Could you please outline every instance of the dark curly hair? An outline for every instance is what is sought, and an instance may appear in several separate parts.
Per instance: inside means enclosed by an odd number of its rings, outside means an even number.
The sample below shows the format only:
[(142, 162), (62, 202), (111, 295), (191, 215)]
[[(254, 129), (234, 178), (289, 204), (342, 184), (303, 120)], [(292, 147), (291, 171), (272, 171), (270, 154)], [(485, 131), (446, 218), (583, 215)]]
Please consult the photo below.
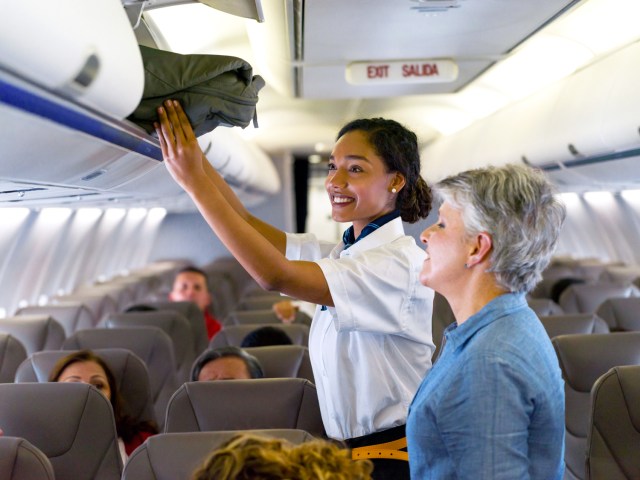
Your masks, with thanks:
[(382, 118), (356, 119), (342, 127), (337, 136), (337, 140), (347, 133), (353, 131), (362, 131), (367, 135), (369, 142), (385, 163), (389, 172), (398, 172), (405, 177), (405, 187), (399, 192), (396, 204), (401, 213), (402, 220), (409, 223), (414, 223), (423, 218), (427, 217), (431, 209), (432, 201), (431, 190), (420, 174), (420, 157), (418, 148), (417, 135), (396, 121)]

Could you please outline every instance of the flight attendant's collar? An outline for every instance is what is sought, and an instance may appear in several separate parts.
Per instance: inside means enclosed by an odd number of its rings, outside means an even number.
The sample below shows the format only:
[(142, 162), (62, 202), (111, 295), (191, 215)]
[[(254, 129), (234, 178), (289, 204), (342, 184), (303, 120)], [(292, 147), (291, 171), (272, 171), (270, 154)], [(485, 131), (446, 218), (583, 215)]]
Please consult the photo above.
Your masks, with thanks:
[(354, 238), (354, 228), (352, 225), (344, 231), (342, 240), (344, 245), (343, 251), (347, 249), (354, 244), (367, 236), (389, 222), (400, 216), (400, 210), (395, 210), (380, 217), (379, 217), (365, 226), (358, 237), (359, 238)]

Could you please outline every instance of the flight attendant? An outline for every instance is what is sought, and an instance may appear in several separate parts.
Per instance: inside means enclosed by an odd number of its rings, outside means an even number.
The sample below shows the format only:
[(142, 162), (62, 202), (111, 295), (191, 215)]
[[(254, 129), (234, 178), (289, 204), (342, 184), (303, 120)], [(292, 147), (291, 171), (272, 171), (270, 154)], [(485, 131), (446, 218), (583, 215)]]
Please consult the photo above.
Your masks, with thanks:
[(159, 122), (156, 126), (166, 166), (173, 177), (189, 195), (216, 235), (256, 281), (265, 289), (317, 304), (310, 331), (309, 348), (324, 426), (329, 437), (347, 442), (354, 458), (375, 458), (373, 477), (377, 479), (409, 478), (406, 448), (405, 425), (409, 405), (422, 379), (429, 368), (434, 347), (431, 336), (431, 314), (433, 291), (419, 283), (419, 276), (425, 253), (404, 231), (402, 221), (413, 223), (428, 215), (431, 205), (431, 191), (420, 174), (420, 162), (416, 135), (395, 121), (377, 118), (356, 120), (341, 128), (330, 158), (325, 184), (335, 222), (352, 222), (338, 245), (321, 242), (313, 234), (287, 234), (251, 215), (203, 155), (186, 115), (176, 101), (168, 101), (158, 110)]

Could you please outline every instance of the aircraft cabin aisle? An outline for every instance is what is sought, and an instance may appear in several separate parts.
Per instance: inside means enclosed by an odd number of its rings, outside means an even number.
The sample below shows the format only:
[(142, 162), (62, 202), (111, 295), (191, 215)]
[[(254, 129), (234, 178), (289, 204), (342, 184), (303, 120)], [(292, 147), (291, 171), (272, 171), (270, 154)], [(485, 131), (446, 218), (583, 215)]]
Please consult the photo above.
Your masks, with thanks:
[[(285, 231), (310, 232), (327, 241), (339, 242), (349, 224), (334, 222), (331, 214), (350, 202), (347, 194), (331, 204), (324, 184), (339, 128), (355, 118), (393, 118), (417, 134), (422, 176), (429, 184), (465, 170), (514, 163), (541, 169), (554, 185), (568, 213), (551, 263), (526, 299), (545, 331), (519, 298), (546, 346), (555, 350), (566, 400), (566, 480), (640, 478), (640, 457), (627, 451), (640, 440), (638, 425), (621, 426), (628, 409), (640, 404), (619, 399), (640, 394), (640, 0), (101, 0), (97, 2), (20, 0), (4, 6), (0, 21), (0, 395), (12, 395), (11, 386), (22, 385), (25, 392), (0, 405), (0, 428), (17, 431), (24, 426), (54, 465), (56, 478), (77, 480), (74, 461), (67, 465), (44, 444), (54, 437), (54, 450), (79, 438), (84, 447), (104, 433), (102, 427), (84, 426), (86, 437), (56, 426), (47, 412), (72, 397), (74, 406), (105, 401), (92, 389), (75, 384), (67, 394), (47, 378), (62, 349), (80, 350), (96, 330), (112, 330), (119, 346), (104, 349), (140, 416), (173, 433), (151, 437), (142, 449), (169, 478), (186, 478), (185, 466), (173, 458), (195, 463), (230, 434), (216, 432), (273, 419), (290, 426), (278, 435), (299, 444), (324, 433), (309, 345), (310, 316), (301, 308), (290, 326), (281, 322), (270, 308), (280, 295), (260, 289), (212, 232), (189, 197), (168, 174), (157, 136), (137, 115), (155, 116), (156, 94), (148, 92), (157, 74), (179, 72), (177, 59), (215, 61), (229, 87), (202, 95), (207, 100), (231, 99), (231, 84), (245, 88), (239, 102), (246, 118), (239, 120), (226, 111), (201, 110), (221, 123), (196, 138), (206, 157), (252, 214)], [(256, 325), (276, 322), (293, 340), (289, 350), (253, 350), (271, 386), (269, 391), (244, 390), (234, 382), (189, 382), (190, 366), (204, 348), (239, 344)], [(416, 341), (404, 330), (391, 338), (408, 342), (379, 349), (390, 354), (427, 346), (427, 354), (403, 365), (402, 373), (425, 366), (439, 358), (444, 329), (456, 319), (445, 298), (437, 293), (433, 302), (433, 340)], [(206, 271), (214, 305), (200, 309), (194, 302), (167, 302), (176, 273), (189, 264)], [(590, 463), (597, 455), (586, 455), (587, 444), (597, 449), (595, 424), (612, 450), (604, 467)], [(437, 204), (428, 218), (403, 228), (420, 245), (420, 233), (438, 219)], [(108, 444), (110, 479), (120, 479), (118, 445)], [(136, 463), (120, 480), (144, 478), (151, 465)], [(149, 51), (185, 55), (163, 64), (149, 63)], [(377, 385), (382, 375), (362, 375), (344, 387)], [(156, 308), (158, 327), (148, 327), (149, 312), (124, 312), (130, 306)], [(194, 125), (202, 103), (180, 97)], [(398, 318), (389, 294), (377, 304), (390, 313), (382, 324)], [(309, 408), (290, 432), (291, 415), (301, 404)], [(211, 339), (205, 337), (214, 315), (223, 329)], [(231, 409), (221, 416), (209, 416), (212, 404)], [(348, 367), (368, 363), (350, 351)], [(412, 297), (406, 316), (420, 322)], [(182, 414), (169, 419), (168, 406), (173, 400)], [(431, 292), (421, 288), (416, 296), (431, 303)], [(215, 392), (195, 384), (228, 384)], [(384, 293), (403, 283), (393, 278)], [(334, 313), (318, 307), (319, 319)], [(107, 407), (107, 437), (113, 434)], [(247, 402), (250, 414), (234, 408)], [(191, 81), (186, 67), (179, 81)], [(36, 405), (33, 417), (24, 405)], [(182, 87), (166, 96), (183, 95)], [(594, 415), (587, 421), (592, 398)]]

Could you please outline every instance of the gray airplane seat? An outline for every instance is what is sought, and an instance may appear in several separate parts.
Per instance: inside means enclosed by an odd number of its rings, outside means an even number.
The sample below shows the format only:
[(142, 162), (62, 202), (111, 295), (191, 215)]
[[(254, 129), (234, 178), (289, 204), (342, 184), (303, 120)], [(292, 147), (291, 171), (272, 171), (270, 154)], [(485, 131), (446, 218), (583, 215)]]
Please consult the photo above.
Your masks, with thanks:
[[(115, 302), (117, 312), (134, 301), (134, 297), (132, 289), (127, 284), (109, 283), (100, 283), (96, 284), (80, 286), (73, 291), (72, 295), (86, 295), (107, 296)], [(102, 315), (112, 313), (109, 311), (104, 311)]]
[(52, 299), (52, 304), (66, 304), (71, 302), (84, 304), (93, 314), (94, 325), (98, 323), (105, 314), (118, 311), (119, 307), (116, 299), (109, 295), (95, 292), (91, 292), (73, 293), (57, 296)]
[(560, 335), (575, 334), (609, 333), (609, 328), (605, 321), (595, 314), (563, 314), (559, 315), (539, 316), (539, 318), (550, 338)]
[(0, 333), (0, 383), (10, 383), (14, 381), (16, 372), (19, 366), (27, 357), (26, 350), (20, 341), (8, 333)]
[(44, 453), (50, 461), (57, 479), (92, 480), (119, 480), (122, 470), (122, 465), (112, 407), (108, 399), (93, 386), (82, 383), (26, 383), (0, 384), (0, 423), (5, 435), (24, 438)]
[(242, 296), (238, 301), (235, 307), (235, 310), (268, 310), (272, 308), (273, 304), (285, 300), (290, 300), (290, 298), (277, 294), (264, 294), (260, 295), (256, 294), (254, 295)]
[(152, 397), (156, 418), (161, 428), (166, 407), (169, 400), (179, 385), (176, 374), (173, 346), (171, 340), (166, 333), (157, 327), (107, 328), (97, 328), (77, 331), (64, 342), (63, 350), (97, 349), (118, 347), (130, 350), (144, 362), (148, 370)]
[(530, 297), (526, 299), (529, 306), (539, 317), (543, 316), (558, 315), (562, 315), (564, 312), (560, 306), (550, 298), (536, 298)]
[(591, 392), (591, 406), (588, 437), (587, 438), (587, 455), (586, 478), (591, 479), (624, 480), (640, 478), (640, 456), (637, 449), (640, 444), (640, 366), (619, 366), (610, 370), (596, 381)]
[(274, 345), (276, 346), (253, 347), (243, 349), (258, 359), (263, 370), (265, 378), (301, 378), (306, 379), (314, 383), (314, 378), (309, 356), (309, 352), (308, 347), (300, 345)]
[(598, 308), (596, 312), (609, 326), (612, 331), (640, 331), (640, 297), (627, 297), (625, 298), (613, 298), (605, 300)]
[(324, 432), (315, 385), (307, 380), (298, 378), (264, 378), (262, 379), (198, 382), (188, 382), (182, 385), (171, 398), (167, 408), (165, 433), (178, 432), (261, 429), (300, 429), (322, 438)]
[(309, 326), (302, 324), (288, 324), (279, 323), (275, 324), (254, 324), (232, 325), (227, 325), (210, 340), (209, 348), (216, 348), (229, 345), (236, 346), (240, 346), (247, 335), (260, 328), (267, 326), (274, 327), (284, 331), (294, 345), (299, 345), (308, 346)]
[(557, 354), (565, 383), (565, 480), (585, 479), (586, 449), (589, 420), (591, 390), (597, 379), (614, 367), (624, 365), (640, 365), (640, 332), (616, 332), (618, 333), (561, 335), (551, 339)]
[[(224, 326), (231, 325), (258, 324), (282, 324), (282, 322), (271, 308), (267, 309), (247, 310), (236, 310), (229, 312), (223, 323)], [(295, 318), (292, 323), (310, 326), (311, 322), (311, 318), (305, 313), (299, 310), (295, 313)]]
[(634, 285), (630, 284), (622, 284), (598, 282), (600, 283), (593, 283), (573, 284), (567, 287), (562, 293), (559, 298), (558, 303), (565, 313), (595, 313), (599, 306), (606, 300), (611, 298), (630, 297), (636, 297), (640, 296), (640, 289)]
[[(104, 348), (91, 350), (106, 362), (113, 374), (120, 394), (123, 400), (123, 412), (137, 421), (157, 421), (153, 405), (149, 376), (146, 365), (139, 357), (129, 350), (118, 348)], [(47, 382), (51, 371), (58, 360), (72, 353), (68, 350), (57, 350), (37, 352), (28, 357), (18, 368), (15, 377), (15, 383), (40, 382)]]
[(39, 306), (29, 306), (19, 309), (15, 315), (45, 315), (53, 317), (64, 329), (67, 337), (77, 330), (81, 329), (92, 328), (97, 323), (91, 310), (80, 302), (62, 302), (62, 303)]
[(157, 300), (153, 301), (147, 301), (130, 306), (129, 308), (136, 307), (147, 307), (161, 311), (165, 310), (178, 312), (187, 320), (191, 328), (191, 332), (193, 336), (194, 347), (197, 355), (206, 349), (208, 345), (208, 338), (203, 313), (194, 302), (175, 302), (167, 300)]
[(164, 310), (165, 311), (113, 313), (106, 316), (101, 323), (101, 326), (108, 328), (151, 327), (158, 327), (166, 333), (172, 341), (176, 363), (176, 372), (179, 384), (189, 379), (191, 367), (196, 357), (193, 335), (187, 319), (177, 311)]
[(47, 456), (39, 449), (23, 438), (16, 437), (0, 436), (0, 478), (4, 480), (55, 480), (53, 468)]
[(442, 342), (445, 329), (452, 323), (456, 321), (454, 314), (448, 302), (445, 297), (435, 291), (434, 296), (432, 314), (432, 339), (436, 347), (432, 357), (435, 361), (438, 357)]
[(2, 332), (10, 334), (20, 341), (25, 348), (28, 355), (40, 350), (53, 350), (61, 348), (65, 338), (65, 332), (63, 327), (55, 320), (51, 316), (45, 315), (21, 315), (17, 316), (0, 319), (0, 332)]
[(134, 452), (125, 465), (122, 480), (164, 480), (187, 479), (207, 459), (210, 454), (224, 443), (238, 434), (243, 433), (286, 440), (293, 444), (300, 444), (316, 438), (303, 430), (287, 429), (270, 429), (266, 430), (200, 432), (165, 433), (153, 436)]

